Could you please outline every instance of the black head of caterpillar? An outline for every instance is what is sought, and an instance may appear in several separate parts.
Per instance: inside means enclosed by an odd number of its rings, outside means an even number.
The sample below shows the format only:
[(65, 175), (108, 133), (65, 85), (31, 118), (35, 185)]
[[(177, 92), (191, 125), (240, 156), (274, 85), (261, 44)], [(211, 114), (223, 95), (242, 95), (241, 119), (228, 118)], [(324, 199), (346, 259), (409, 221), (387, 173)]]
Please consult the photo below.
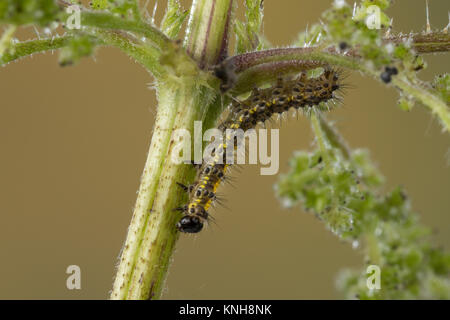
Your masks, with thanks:
[[(341, 87), (340, 80), (340, 73), (336, 70), (329, 68), (325, 68), (321, 75), (315, 78), (308, 77), (306, 73), (302, 73), (295, 78), (286, 80), (280, 79), (271, 87), (263, 89), (254, 89), (248, 98), (243, 101), (235, 101), (231, 106), (230, 113), (225, 121), (220, 124), (219, 129), (224, 132), (228, 129), (240, 129), (247, 130), (255, 127), (258, 123), (265, 122), (274, 114), (282, 114), (291, 108), (300, 109), (317, 106), (322, 103), (326, 103), (334, 98), (334, 93)], [(227, 152), (221, 152), (211, 160), (203, 163), (198, 169), (196, 180), (190, 187), (182, 186), (189, 195), (189, 203), (177, 209), (183, 212), (183, 216), (177, 224), (177, 229), (182, 232), (189, 233), (196, 233), (202, 230), (209, 217), (208, 210), (216, 197), (216, 190), (225, 176), (228, 166), (224, 158)], [(225, 137), (225, 142), (217, 147), (223, 151), (229, 146), (236, 147), (234, 142)]]
[(177, 224), (177, 229), (182, 232), (187, 233), (196, 233), (200, 232), (203, 228), (203, 220), (198, 217), (194, 215), (184, 215), (179, 221)]
[(204, 222), (208, 220), (209, 215), (207, 211), (216, 198), (216, 190), (221, 181), (224, 177), (227, 166), (226, 164), (222, 164), (210, 162), (202, 164), (198, 170), (197, 175), (196, 182), (188, 187), (180, 184), (185, 191), (189, 193), (189, 203), (184, 206), (176, 209), (182, 211), (184, 215), (177, 224), (177, 229), (182, 232), (189, 233), (196, 233), (202, 230)]

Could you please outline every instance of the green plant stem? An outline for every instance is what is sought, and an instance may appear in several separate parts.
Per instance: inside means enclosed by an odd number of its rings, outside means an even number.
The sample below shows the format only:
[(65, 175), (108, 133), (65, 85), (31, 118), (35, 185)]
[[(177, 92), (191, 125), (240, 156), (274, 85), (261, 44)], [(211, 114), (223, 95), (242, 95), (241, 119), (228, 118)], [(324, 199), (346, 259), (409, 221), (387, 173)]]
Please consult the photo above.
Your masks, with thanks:
[[(217, 106), (217, 89), (212, 89), (201, 80), (207, 77), (206, 73), (198, 69), (193, 70), (183, 55), (184, 51), (177, 54), (176, 48), (174, 52), (167, 52), (162, 61), (172, 72), (158, 80), (158, 106), (152, 141), (142, 177), (137, 200), (127, 237), (121, 256), (110, 299), (158, 299), (161, 293), (170, 260), (178, 235), (175, 225), (181, 215), (173, 210), (180, 205), (184, 197), (176, 182), (186, 182), (193, 173), (193, 168), (185, 165), (178, 165), (171, 161), (171, 153), (175, 143), (172, 136), (174, 129), (186, 129), (192, 132), (194, 120), (203, 120), (211, 106)], [(219, 23), (210, 23), (208, 28), (201, 27), (201, 23), (210, 21), (210, 17), (216, 17), (224, 23), (222, 17), (227, 14), (218, 12), (233, 5), (231, 0), (197, 0), (191, 11), (191, 26), (200, 24), (199, 28), (191, 28), (187, 36), (198, 47), (205, 48), (205, 55), (194, 56), (196, 69), (199, 58), (208, 68), (208, 64), (218, 61), (227, 28)], [(200, 10), (207, 7), (212, 8), (211, 3), (216, 3), (214, 10)], [(203, 14), (198, 15), (199, 9)], [(181, 58), (184, 62), (179, 64)]]
[[(181, 85), (177, 83), (170, 84), (166, 82), (158, 88), (158, 110), (151, 144), (141, 181), (138, 196), (128, 234), (119, 265), (116, 278), (111, 296), (112, 299), (151, 299), (159, 297), (171, 255), (178, 235), (175, 226), (178, 215), (173, 210), (181, 199), (179, 190), (176, 182), (185, 181), (190, 169), (186, 166), (177, 165), (170, 160), (170, 156), (174, 143), (172, 136), (173, 130), (183, 128), (192, 130), (192, 124), (194, 120), (200, 118), (203, 110), (197, 106), (206, 100), (203, 94), (191, 94), (200, 90), (193, 85)], [(203, 88), (204, 94), (208, 94)]]
[(126, 31), (135, 33), (146, 37), (148, 41), (152, 43), (157, 48), (163, 51), (167, 49), (171, 42), (171, 40), (164, 35), (161, 31), (141, 21), (130, 20), (118, 17), (108, 13), (101, 13), (86, 11), (81, 11), (81, 25), (95, 28)]
[[(148, 221), (156, 191), (163, 165), (164, 157), (167, 153), (168, 146), (175, 116), (178, 110), (179, 104), (176, 97), (174, 99), (169, 91), (162, 90), (159, 93), (160, 104), (158, 106), (158, 112), (155, 121), (155, 127), (144, 171), (141, 180), (141, 184), (132, 219), (129, 228), (125, 245), (121, 254), (120, 263), (118, 267), (113, 289), (111, 295), (111, 299), (127, 299), (130, 283), (137, 257), (136, 254), (142, 242), (143, 231)], [(158, 213), (158, 221), (160, 222), (162, 216)], [(156, 214), (153, 210), (153, 217)]]
[(11, 45), (9, 49), (4, 54), (0, 56), (0, 66), (21, 58), (37, 53), (39, 53), (51, 50), (59, 49), (65, 46), (72, 37), (70, 36), (57, 37), (59, 38), (40, 40), (32, 40)]
[(320, 123), (320, 127), (322, 130), (327, 139), (332, 146), (339, 149), (346, 160), (349, 160), (351, 155), (351, 151), (346, 142), (337, 132), (333, 126), (328, 122), (322, 114), (317, 114), (318, 119)]
[[(321, 118), (320, 111), (314, 111), (311, 115), (311, 122), (313, 131), (316, 137), (317, 142), (321, 155), (326, 166), (325, 170), (333, 170), (332, 165), (332, 159), (330, 155), (330, 151), (332, 146), (328, 139), (327, 134), (325, 130), (323, 130)], [(338, 197), (333, 197), (331, 204), (332, 207), (338, 207)], [(333, 174), (330, 177), (332, 184), (336, 184), (336, 178)]]
[[(151, 46), (148, 46), (141, 43), (136, 43), (125, 34), (115, 31), (101, 30), (97, 30), (89, 34), (100, 41), (97, 45), (104, 46), (113, 46), (118, 48), (142, 65), (157, 78), (161, 77), (164, 72), (164, 67), (159, 63), (160, 51)], [(71, 35), (66, 35), (52, 39), (32, 40), (19, 43), (11, 46), (0, 58), (0, 66), (21, 58), (37, 53), (60, 49), (67, 45), (70, 40), (75, 37)]]
[(165, 72), (164, 66), (162, 66), (159, 60), (161, 55), (159, 50), (151, 46), (146, 45), (140, 42), (138, 43), (134, 42), (127, 34), (120, 32), (105, 30), (95, 30), (92, 34), (99, 39), (106, 45), (110, 45), (118, 48), (143, 66), (149, 71), (150, 71), (155, 78), (161, 78)]
[(229, 27), (230, 22), (233, 15), (233, 0), (197, 0), (194, 7), (191, 12), (191, 16), (189, 20), (188, 31), (192, 36), (186, 37), (185, 47), (187, 51), (199, 64), (200, 68), (217, 64), (226, 57), (228, 45)]
[[(138, 6), (137, 1), (134, 1), (132, 9), (133, 15), (133, 20), (128, 19), (116, 16), (110, 13), (104, 12), (95, 12), (81, 7), (81, 25), (87, 27), (91, 27), (103, 29), (117, 30), (133, 32), (146, 37), (155, 47), (161, 50), (166, 50), (171, 41), (163, 32), (152, 26), (146, 23), (142, 20)], [(62, 0), (58, 0), (58, 3), (63, 7), (71, 6), (72, 4)], [(61, 19), (64, 20), (70, 15), (64, 12)]]
[(311, 121), (312, 127), (316, 137), (319, 148), (326, 164), (330, 164), (330, 162), (328, 150), (330, 147), (326, 138), (326, 136), (321, 127), (321, 124), (319, 119), (319, 115), (315, 112), (314, 111), (311, 115)]
[(366, 249), (367, 255), (370, 260), (370, 264), (378, 265), (382, 265), (382, 256), (380, 251), (379, 244), (372, 228), (372, 230), (368, 230), (364, 237), (364, 238), (366, 245)]

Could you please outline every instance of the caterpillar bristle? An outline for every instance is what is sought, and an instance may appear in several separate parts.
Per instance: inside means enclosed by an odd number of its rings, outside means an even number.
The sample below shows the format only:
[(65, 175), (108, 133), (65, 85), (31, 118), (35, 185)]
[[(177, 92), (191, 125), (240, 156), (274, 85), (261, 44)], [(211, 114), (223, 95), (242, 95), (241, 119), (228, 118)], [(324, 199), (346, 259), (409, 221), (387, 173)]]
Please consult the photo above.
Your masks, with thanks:
[(229, 175), (228, 175), (224, 177), (222, 181), (234, 189), (236, 189), (236, 187), (234, 183), (236, 180), (236, 178)]
[(185, 185), (181, 183), (177, 182), (175, 183), (185, 191), (188, 191), (188, 187)]
[[(227, 115), (223, 122), (217, 127), (224, 133), (227, 129), (241, 129), (245, 131), (260, 125), (265, 127), (268, 125), (273, 126), (275, 121), (273, 117), (276, 113), (280, 127), (286, 119), (289, 111), (293, 109), (293, 116), (298, 117), (299, 112), (307, 116), (314, 112), (322, 112), (329, 111), (342, 104), (342, 92), (350, 86), (342, 82), (348, 75), (341, 70), (328, 67), (324, 67), (320, 74), (310, 77), (306, 72), (302, 72), (295, 77), (287, 78), (279, 78), (268, 88), (253, 88), (249, 96), (242, 100), (232, 96), (232, 102), (225, 112)], [(177, 229), (182, 232), (189, 233), (196, 233), (202, 230), (204, 225), (209, 220), (214, 221), (208, 212), (209, 207), (223, 204), (222, 198), (217, 196), (217, 189), (222, 182), (230, 184), (233, 180), (230, 175), (230, 169), (240, 170), (239, 166), (227, 164), (225, 155), (228, 146), (233, 146), (234, 151), (240, 151), (235, 144), (235, 139), (226, 135), (225, 142), (216, 147), (210, 159), (197, 166), (197, 175), (194, 183), (190, 187), (180, 183), (176, 183), (189, 193), (189, 200), (187, 204), (176, 209), (183, 212), (183, 216), (177, 224)], [(245, 155), (248, 156), (248, 150), (244, 148)]]
[(220, 199), (216, 199), (213, 203), (212, 206), (215, 208), (219, 206), (231, 212), (231, 210), (225, 203), (223, 199), (219, 200)]
[[(242, 165), (236, 164), (235, 163), (232, 167), (231, 165), (229, 170), (231, 171), (232, 170), (238, 172), (236, 173), (241, 173), (243, 169)], [(246, 155), (248, 155), (247, 153), (246, 151)]]

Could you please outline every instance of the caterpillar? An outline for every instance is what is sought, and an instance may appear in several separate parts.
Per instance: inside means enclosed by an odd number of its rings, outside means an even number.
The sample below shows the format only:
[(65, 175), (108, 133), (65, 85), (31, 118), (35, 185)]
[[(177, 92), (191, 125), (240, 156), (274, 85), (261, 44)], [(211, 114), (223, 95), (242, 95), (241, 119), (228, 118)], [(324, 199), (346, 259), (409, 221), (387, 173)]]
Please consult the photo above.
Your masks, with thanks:
[[(328, 102), (335, 98), (335, 91), (341, 87), (340, 80), (340, 72), (327, 66), (319, 77), (309, 78), (306, 72), (300, 73), (295, 79), (280, 79), (271, 87), (263, 89), (254, 88), (250, 96), (243, 101), (232, 101), (229, 116), (217, 127), (223, 132), (228, 129), (238, 129), (247, 130), (253, 128), (258, 124), (270, 119), (275, 114), (282, 114), (292, 108), (298, 109), (311, 108), (323, 102)], [(216, 198), (216, 192), (229, 167), (225, 160), (226, 148), (232, 145), (236, 149), (234, 138), (226, 136), (224, 142), (218, 145), (213, 153), (213, 157), (199, 165), (195, 181), (192, 185), (188, 186), (178, 183), (189, 195), (188, 203), (176, 209), (184, 213), (176, 226), (180, 232), (191, 233), (196, 233), (201, 231), (209, 216), (208, 210)]]

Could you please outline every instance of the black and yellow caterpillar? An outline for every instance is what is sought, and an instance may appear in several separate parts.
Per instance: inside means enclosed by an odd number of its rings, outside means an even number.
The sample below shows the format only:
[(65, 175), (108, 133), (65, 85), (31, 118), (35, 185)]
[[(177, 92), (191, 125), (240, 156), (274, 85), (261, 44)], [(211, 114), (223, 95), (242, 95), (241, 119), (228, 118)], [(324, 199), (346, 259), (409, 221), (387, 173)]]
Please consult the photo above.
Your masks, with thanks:
[[(263, 89), (254, 89), (248, 98), (243, 101), (234, 101), (231, 106), (229, 116), (218, 126), (223, 133), (228, 129), (238, 129), (247, 130), (253, 128), (259, 123), (263, 123), (275, 114), (281, 114), (292, 109), (310, 108), (330, 101), (335, 97), (334, 92), (340, 88), (340, 71), (329, 68), (325, 68), (321, 75), (315, 78), (310, 78), (304, 71), (294, 79), (286, 80), (280, 79), (271, 87)], [(223, 143), (216, 148), (212, 159), (205, 161), (199, 166), (195, 182), (189, 186), (180, 185), (189, 193), (189, 203), (177, 209), (183, 212), (183, 216), (177, 224), (177, 229), (182, 232), (191, 233), (196, 233), (202, 230), (204, 224), (208, 219), (208, 210), (216, 198), (216, 192), (218, 187), (223, 180), (229, 166), (225, 160), (226, 149), (231, 147), (236, 148), (234, 138), (226, 136)]]

